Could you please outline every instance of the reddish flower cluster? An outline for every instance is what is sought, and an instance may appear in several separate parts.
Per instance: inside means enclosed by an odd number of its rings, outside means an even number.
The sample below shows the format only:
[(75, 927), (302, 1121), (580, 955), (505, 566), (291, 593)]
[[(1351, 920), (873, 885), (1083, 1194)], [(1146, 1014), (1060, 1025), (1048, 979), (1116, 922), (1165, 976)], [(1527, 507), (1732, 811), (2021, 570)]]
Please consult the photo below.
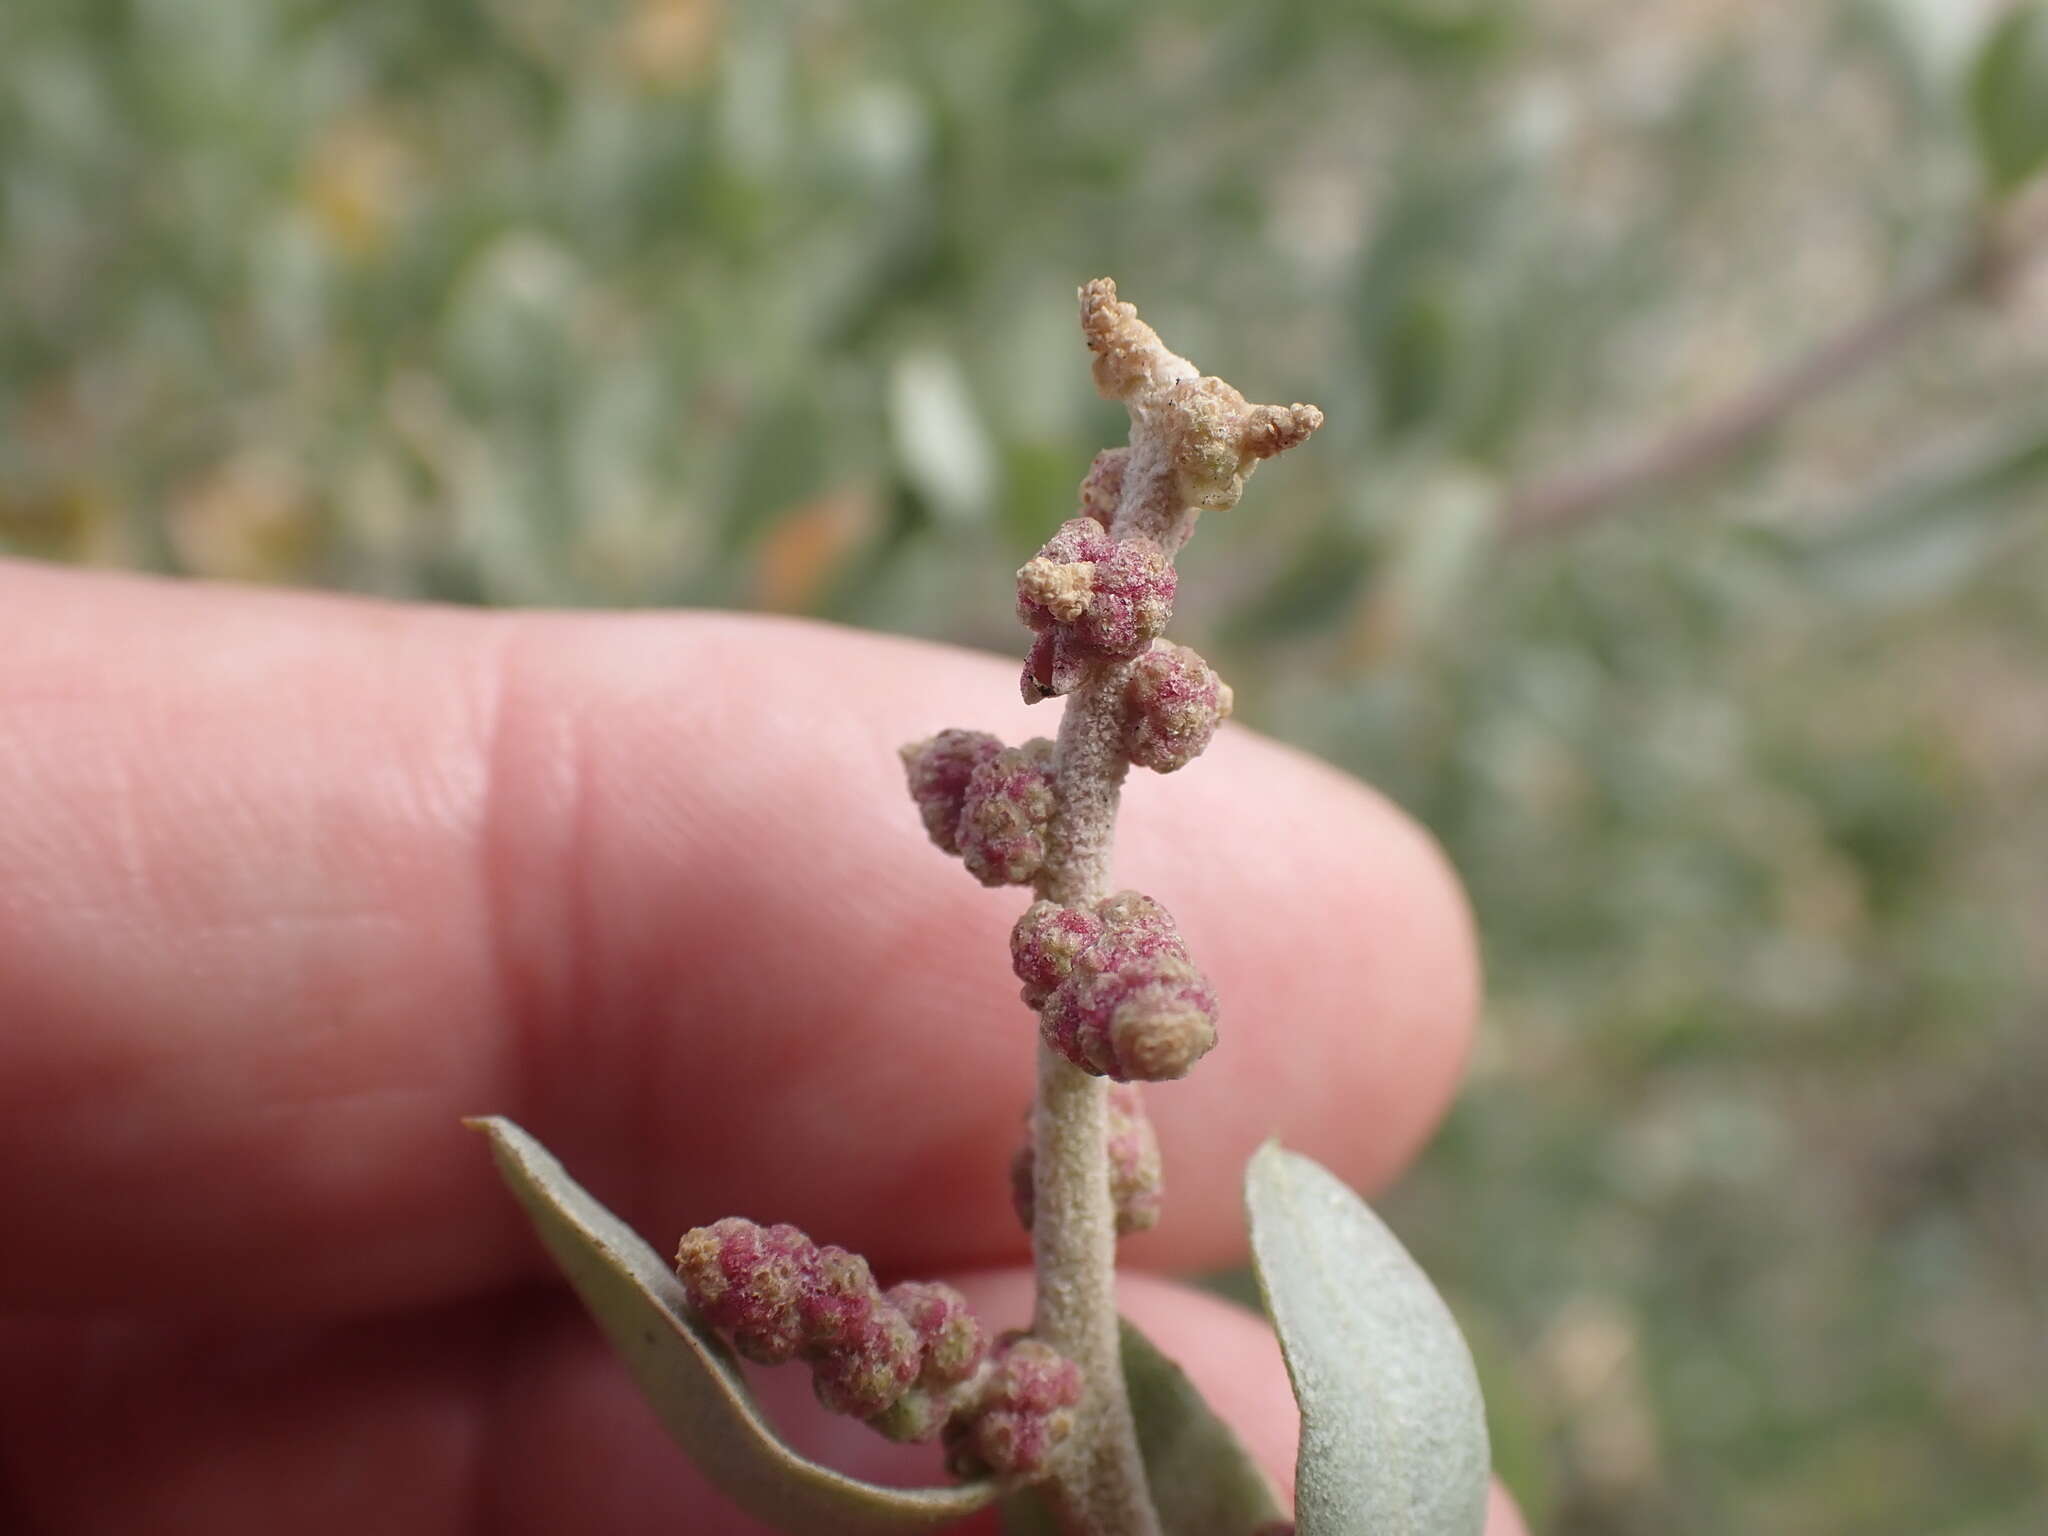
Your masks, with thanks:
[(945, 1431), (948, 1468), (957, 1476), (1035, 1477), (1048, 1469), (1052, 1453), (1073, 1430), (1074, 1410), (1084, 1392), (1080, 1368), (1047, 1345), (1029, 1336), (1010, 1334), (999, 1341), (974, 1411), (955, 1418)]
[(921, 1365), (915, 1384), (882, 1414), (868, 1421), (889, 1439), (919, 1443), (937, 1437), (954, 1415), (970, 1407), (977, 1398), (988, 1349), (984, 1330), (955, 1289), (934, 1282), (905, 1282), (891, 1288), (884, 1298), (907, 1319), (918, 1339)]
[(1026, 1003), (1039, 1011), (1044, 1042), (1085, 1071), (1123, 1081), (1162, 1081), (1182, 1077), (1216, 1042), (1216, 1000), (1206, 979), (1190, 960), (1169, 913), (1152, 899), (1127, 890), (1088, 909), (1066, 908), (1045, 900), (1032, 904), (1012, 931), (1012, 957)]
[(1185, 766), (1207, 747), (1221, 721), (1230, 715), (1233, 702), (1232, 691), (1193, 649), (1161, 640), (1131, 666), (1123, 694), (1122, 745), (1132, 763), (1166, 774)]
[[(691, 1306), (707, 1324), (730, 1335), (739, 1353), (765, 1365), (801, 1357), (811, 1365), (818, 1398), (834, 1412), (871, 1420), (885, 1414), (915, 1388), (940, 1394), (973, 1378), (987, 1351), (982, 1329), (956, 1290), (934, 1283), (906, 1283), (883, 1295), (864, 1259), (834, 1245), (817, 1245), (791, 1225), (763, 1227), (740, 1218), (729, 1218), (684, 1233), (676, 1258), (678, 1275)], [(919, 1438), (928, 1438), (944, 1426), (941, 1417)]]
[[(1177, 577), (1165, 551), (1148, 538), (1115, 539), (1101, 523), (1085, 515), (1067, 521), (1018, 574), (1017, 615), (1036, 637), (1026, 662), (1021, 687), (1027, 703), (1074, 692), (1099, 662), (1136, 658), (1163, 630), (1171, 615)], [(1084, 506), (1088, 504), (1088, 482), (1083, 484)]]
[(910, 789), (932, 841), (943, 850), (961, 856), (970, 872), (984, 885), (1028, 884), (1043, 865), (1046, 832), (1054, 807), (1053, 742), (1037, 737), (1017, 748), (1005, 748), (997, 737), (981, 732), (951, 729), (901, 750)]
[[(1012, 748), (985, 732), (951, 729), (901, 750), (910, 789), (931, 840), (987, 885), (1036, 885), (1074, 902), (1035, 901), (1012, 931), (1012, 961), (1046, 1045), (1084, 1072), (1109, 1079), (1103, 1157), (1119, 1235), (1156, 1224), (1163, 1190), (1159, 1145), (1134, 1083), (1179, 1079), (1216, 1043), (1217, 1000), (1163, 906), (1133, 891), (1100, 900), (1125, 764), (1172, 773), (1200, 755), (1232, 708), (1232, 692), (1196, 652), (1161, 640), (1177, 594), (1173, 558), (1203, 513), (1235, 505), (1256, 464), (1302, 441), (1322, 423), (1315, 407), (1257, 405), (1168, 349), (1105, 278), (1081, 289), (1081, 322), (1099, 392), (1130, 406), (1132, 445), (1098, 454), (1080, 487), (1078, 510), (1017, 573), (1016, 615), (1033, 636), (1020, 684), (1026, 703), (1078, 692), (1065, 759), (1043, 738)], [(807, 1361), (821, 1402), (900, 1440), (944, 1439), (948, 1467), (960, 1475), (1025, 1481), (1051, 1472), (1056, 1449), (1074, 1430), (1085, 1394), (1083, 1363), (1102, 1395), (1103, 1454), (1075, 1458), (1067, 1500), (1116, 1512), (1093, 1524), (1144, 1527), (1144, 1469), (1123, 1425), (1111, 1289), (1095, 1202), (1051, 1199), (1054, 1176), (1093, 1179), (1097, 1102), (1054, 1068), (1057, 1092), (1040, 1103), (1049, 1156), (1042, 1166), (1028, 1144), (1012, 1166), (1018, 1216), (1033, 1227), (1042, 1292), (1072, 1297), (1046, 1323), (1060, 1348), (1028, 1335), (1004, 1335), (992, 1352), (962, 1297), (944, 1285), (914, 1282), (881, 1291), (864, 1259), (794, 1230), (731, 1218), (684, 1234), (676, 1265), (691, 1307), (752, 1361)]]
[[(1149, 1230), (1158, 1223), (1163, 1199), (1163, 1167), (1157, 1136), (1143, 1108), (1140, 1088), (1133, 1084), (1114, 1084), (1108, 1094), (1107, 1161), (1118, 1236)], [(1012, 1162), (1012, 1200), (1020, 1221), (1027, 1231), (1033, 1226), (1035, 1214), (1035, 1151), (1028, 1134)]]

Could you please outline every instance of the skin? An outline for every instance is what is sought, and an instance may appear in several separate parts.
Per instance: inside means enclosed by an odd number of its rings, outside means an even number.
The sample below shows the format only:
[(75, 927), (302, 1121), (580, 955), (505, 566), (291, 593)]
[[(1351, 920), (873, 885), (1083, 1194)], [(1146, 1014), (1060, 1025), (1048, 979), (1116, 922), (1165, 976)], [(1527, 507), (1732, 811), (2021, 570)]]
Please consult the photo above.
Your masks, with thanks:
[[(0, 1410), (0, 1528), (30, 1533), (747, 1532), (667, 1444), (541, 1257), (462, 1114), (509, 1113), (549, 1144), (592, 1190), (663, 1246), (685, 1227), (731, 1212), (787, 1222), (868, 1254), (884, 1278), (952, 1277), (999, 1323), (1028, 1313), (1027, 1242), (1007, 1210), (1005, 1172), (1030, 1092), (1032, 1030), (1002, 957), (1022, 893), (983, 891), (922, 840), (894, 748), (949, 723), (1025, 738), (1055, 722), (1014, 702), (1015, 663), (818, 626), (732, 616), (491, 615), (0, 565)], [(1476, 1013), (1477, 969), (1468, 912), (1434, 845), (1379, 798), (1329, 769), (1234, 727), (1173, 782), (1136, 775), (1121, 828), (1118, 879), (1166, 900), (1225, 1001), (1224, 1042), (1187, 1082), (1151, 1091), (1170, 1179), (1163, 1227), (1125, 1246), (1127, 1310), (1188, 1369), (1283, 1481), (1295, 1427), (1278, 1354), (1259, 1320), (1160, 1276), (1243, 1257), (1236, 1170), (1257, 1141), (1276, 1133), (1370, 1191), (1413, 1155), (1454, 1090)], [(926, 1480), (931, 1459), (802, 1410), (799, 1372), (763, 1381), (804, 1444), (865, 1476)], [(1521, 1530), (1500, 1501), (1488, 1536)]]

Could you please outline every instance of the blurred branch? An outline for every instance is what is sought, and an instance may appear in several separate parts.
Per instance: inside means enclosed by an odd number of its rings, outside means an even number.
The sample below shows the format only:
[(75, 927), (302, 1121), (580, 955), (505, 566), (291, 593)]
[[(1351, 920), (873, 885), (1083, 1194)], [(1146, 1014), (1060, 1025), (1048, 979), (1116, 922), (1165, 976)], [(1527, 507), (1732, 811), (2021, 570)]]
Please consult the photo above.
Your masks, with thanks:
[(1562, 532), (1631, 503), (1647, 493), (1717, 468), (1783, 423), (1798, 410), (1877, 365), (1957, 301), (1975, 297), (1994, 299), (2048, 243), (2048, 196), (2044, 194), (2004, 219), (1987, 220), (1979, 234), (1942, 268), (1882, 302), (1876, 309), (1778, 372), (1663, 435), (1588, 468), (1564, 471), (1509, 490), (1503, 522), (1510, 537)]

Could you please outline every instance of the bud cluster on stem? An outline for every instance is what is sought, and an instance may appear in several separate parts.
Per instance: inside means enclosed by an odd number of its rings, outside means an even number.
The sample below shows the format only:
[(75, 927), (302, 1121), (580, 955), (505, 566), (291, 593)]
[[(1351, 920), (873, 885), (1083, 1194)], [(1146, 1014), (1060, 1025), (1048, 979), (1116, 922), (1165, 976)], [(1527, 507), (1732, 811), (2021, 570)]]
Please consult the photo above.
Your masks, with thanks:
[(1167, 349), (1106, 278), (1080, 289), (1081, 324), (1099, 391), (1129, 409), (1130, 445), (1100, 452), (1080, 485), (1078, 509), (1017, 573), (1016, 615), (1031, 636), (1020, 681), (1026, 703), (1066, 699), (1057, 737), (1009, 746), (987, 732), (950, 728), (901, 749), (909, 787), (929, 838), (985, 886), (1028, 885), (1036, 898), (1012, 931), (1012, 964), (1039, 1022), (1038, 1078), (1028, 1137), (1012, 1168), (1015, 1207), (1032, 1237), (1037, 1286), (1032, 1328), (988, 1345), (957, 1292), (919, 1281), (881, 1291), (863, 1259), (789, 1229), (729, 1219), (685, 1234), (676, 1262), (692, 1307), (751, 1360), (808, 1362), (820, 1401), (897, 1439), (942, 1439), (955, 1474), (1038, 1482), (1070, 1536), (1158, 1536), (1124, 1383), (1114, 1288), (1114, 1242), (1159, 1220), (1163, 1185), (1159, 1147), (1135, 1084), (1180, 1079), (1217, 1043), (1218, 1001), (1165, 908), (1143, 893), (1111, 890), (1110, 857), (1121, 786), (1131, 766), (1175, 773), (1205, 750), (1233, 706), (1231, 690), (1195, 651), (1162, 639), (1178, 592), (1174, 560), (1202, 512), (1233, 507), (1255, 465), (1304, 440), (1323, 420), (1312, 405), (1260, 406)]
[(1039, 1292), (1033, 1332), (1079, 1365), (1088, 1381), (1078, 1426), (1046, 1486), (1055, 1510), (1077, 1536), (1152, 1536), (1158, 1529), (1121, 1377), (1113, 1253), (1120, 1217), (1114, 1172), (1130, 1112), (1112, 1113), (1110, 1079), (1180, 1077), (1215, 1042), (1216, 1002), (1160, 907), (1133, 892), (1110, 898), (1110, 854), (1121, 785), (1132, 764), (1173, 772), (1201, 752), (1232, 705), (1228, 688), (1186, 647), (1155, 648), (1176, 592), (1172, 563), (1202, 511), (1233, 507), (1256, 464), (1302, 441), (1322, 423), (1314, 406), (1259, 406), (1167, 349), (1106, 278), (1081, 288), (1081, 322), (1099, 392), (1126, 405), (1133, 425), (1129, 447), (1098, 455), (1080, 489), (1080, 511), (1019, 574), (1019, 614), (1034, 636), (1022, 678), (1026, 700), (1061, 695), (1067, 700), (1053, 760), (1053, 803), (1034, 906), (1013, 934), (1013, 962), (1042, 1023), (1038, 1093), (1033, 1115), (1029, 1206)]

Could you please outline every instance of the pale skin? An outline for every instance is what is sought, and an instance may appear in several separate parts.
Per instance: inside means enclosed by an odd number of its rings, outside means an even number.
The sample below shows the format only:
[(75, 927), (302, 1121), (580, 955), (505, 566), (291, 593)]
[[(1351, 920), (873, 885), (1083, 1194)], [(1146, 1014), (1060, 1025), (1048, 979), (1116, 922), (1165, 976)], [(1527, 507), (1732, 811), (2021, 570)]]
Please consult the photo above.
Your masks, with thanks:
[[(485, 615), (0, 565), (0, 1375), (0, 1528), (30, 1532), (651, 1533), (747, 1531), (668, 1444), (543, 1260), (461, 1115), (511, 1114), (656, 1243), (728, 1212), (788, 1222), (868, 1254), (886, 1278), (947, 1277), (1006, 1321), (1029, 1314), (1028, 1242), (1009, 1211), (1004, 1175), (1031, 1092), (1035, 1031), (1004, 960), (1018, 893), (980, 891), (926, 845), (894, 749), (955, 722), (1023, 740), (1045, 724), (1013, 699), (1015, 663), (816, 626), (722, 616)], [(1135, 774), (1118, 828), (1117, 879), (1167, 900), (1224, 1000), (1223, 1042), (1189, 1080), (1149, 1091), (1170, 1181), (1161, 1229), (1123, 1245), (1126, 1309), (1187, 1367), (1283, 1483), (1295, 1429), (1281, 1363), (1261, 1322), (1163, 1276), (1242, 1259), (1237, 1169), (1274, 1132), (1371, 1191), (1415, 1153), (1454, 1090), (1476, 1012), (1477, 970), (1466, 907), (1432, 844), (1379, 798), (1330, 770), (1234, 727), (1171, 784)], [(847, 1421), (806, 1420), (806, 1443), (851, 1471), (910, 1478), (902, 1452)], [(1487, 1536), (1522, 1529), (1498, 1498)], [(771, 1393), (801, 1399), (801, 1371), (786, 1370)]]

